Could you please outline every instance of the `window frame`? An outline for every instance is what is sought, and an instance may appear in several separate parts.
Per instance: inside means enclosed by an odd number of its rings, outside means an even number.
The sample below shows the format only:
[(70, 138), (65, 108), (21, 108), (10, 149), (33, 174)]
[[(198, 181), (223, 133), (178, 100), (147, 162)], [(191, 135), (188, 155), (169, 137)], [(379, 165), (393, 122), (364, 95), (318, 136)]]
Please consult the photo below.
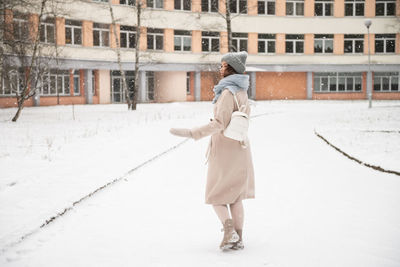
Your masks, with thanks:
[[(285, 10), (286, 8), (285, 14), (286, 16), (295, 17), (300, 17), (304, 16), (304, 7), (305, 1), (303, 0), (287, 0), (285, 4)], [(288, 5), (289, 5), (292, 4), (293, 6), (293, 14), (288, 14)], [(302, 14), (297, 14), (298, 8), (298, 3), (300, 7), (301, 6), (302, 6)], [(302, 5), (300, 5), (301, 3)]]
[[(394, 0), (376, 0), (375, 5), (375, 16), (378, 17), (383, 17), (381, 16), (390, 17), (395, 17), (396, 15), (396, 1)], [(389, 9), (388, 8), (388, 4), (394, 4), (394, 9), (393, 7), (394, 14), (392, 14), (388, 15), (388, 10), (391, 10)], [(383, 12), (385, 14), (379, 14), (377, 13), (378, 9), (378, 5), (381, 5), (379, 4), (383, 4), (384, 7)]]
[[(276, 14), (276, 1), (274, 0), (258, 0), (257, 3), (257, 14), (260, 15), (268, 16), (272, 16)], [(269, 10), (269, 4), (273, 4), (273, 12), (270, 13)], [(264, 12), (265, 13), (260, 13), (260, 6), (263, 6)]]
[[(332, 0), (315, 0), (314, 5), (314, 16), (319, 17), (332, 17), (334, 14), (334, 1)], [(321, 4), (322, 6), (322, 14), (317, 14), (317, 5), (318, 5)], [(328, 10), (327, 8), (328, 4), (330, 7), (330, 15), (327, 15), (326, 12)]]
[[(134, 26), (121, 25), (120, 28), (120, 47), (123, 49), (136, 49), (136, 40), (137, 28)], [(131, 33), (134, 37), (134, 44), (132, 47), (130, 42), (131, 38), (130, 39)], [(122, 39), (123, 41), (122, 35), (124, 34), (126, 35), (125, 40), (126, 43), (124, 44), (125, 46), (121, 45), (123, 44)]]
[[(163, 51), (164, 49), (164, 31), (163, 29), (155, 28), (147, 28), (147, 50), (156, 51)], [(153, 37), (153, 48), (149, 48), (149, 35), (152, 35)], [(160, 38), (156, 38), (161, 36), (161, 45), (162, 45), (161, 49), (157, 49), (157, 40), (160, 40)]]
[[(191, 31), (181, 30), (174, 30), (174, 50), (176, 52), (191, 52), (192, 50), (192, 35)], [(185, 40), (186, 40), (189, 39), (190, 41), (190, 48), (189, 50), (185, 50)], [(180, 39), (180, 50), (176, 49), (176, 43), (175, 41), (178, 39)], [(188, 34), (186, 33), (190, 33), (190, 35)]]
[[(192, 5), (192, 1), (190, 0), (174, 0), (174, 10), (187, 11), (191, 11)], [(189, 3), (189, 9), (185, 9), (185, 1), (188, 1)], [(179, 2), (180, 6), (181, 7), (177, 8), (176, 3)]]
[[(70, 96), (71, 94), (70, 72), (70, 70), (63, 70), (51, 69), (41, 77), (40, 95), (45, 97), (48, 96)], [(52, 85), (51, 84), (53, 78), (54, 80), (54, 88), (56, 88), (55, 92), (53, 93), (52, 94), (51, 89)], [(59, 91), (59, 78), (61, 78), (61, 91)], [(45, 88), (46, 84), (48, 89), (47, 93), (45, 93)]]
[[(42, 32), (39, 33), (39, 39), (41, 43), (52, 44), (54, 44), (56, 39), (55, 32), (55, 19), (53, 18), (49, 18), (44, 21), (41, 21), (41, 25), (40, 30), (44, 32), (44, 40), (42, 40)], [(51, 41), (48, 40), (48, 28), (53, 28), (53, 40)]]
[[(162, 0), (147, 0), (146, 2), (147, 6), (146, 6), (147, 8), (158, 9), (163, 9), (164, 7), (164, 1)], [(158, 4), (160, 5), (157, 5)]]
[[(364, 37), (363, 35), (353, 34), (345, 34), (344, 37), (344, 54), (363, 54), (364, 52)], [(346, 40), (347, 42), (351, 41), (352, 43), (352, 51), (350, 52), (346, 52)], [(361, 41), (362, 42), (362, 46), (361, 51), (356, 52), (357, 48), (356, 43), (357, 41)]]
[[(12, 23), (13, 29), (13, 37), (15, 41), (25, 42), (26, 41), (26, 37), (25, 39), (24, 36), (28, 36), (28, 38), (30, 38), (29, 23), (28, 19), (24, 16), (26, 15), (21, 14), (21, 15), (13, 17), (13, 25)], [(18, 36), (16, 36), (16, 24), (19, 26), (17, 26), (18, 32)]]
[[(314, 53), (317, 54), (333, 54), (334, 44), (334, 35), (330, 34), (314, 34)], [(322, 41), (322, 52), (317, 52), (316, 49), (316, 41)], [(328, 52), (327, 50), (326, 52), (326, 43), (327, 41), (331, 41), (332, 43), (332, 51)]]
[[(234, 53), (235, 52), (246, 51), (248, 50), (248, 33), (232, 33), (232, 45), (235, 49)], [(244, 51), (242, 48), (242, 42), (240, 41), (244, 41), (245, 43), (246, 48)], [(236, 42), (236, 45), (233, 43)]]
[[(93, 47), (110, 47), (110, 25), (108, 24), (97, 23), (93, 23)], [(98, 31), (99, 37), (99, 43), (97, 46), (95, 43), (95, 35)], [(106, 41), (107, 39), (107, 44), (104, 44), (104, 37), (107, 36)]]
[[(146, 100), (149, 101), (154, 101), (155, 99), (155, 87), (154, 89), (155, 83), (155, 76), (154, 71), (146, 71)], [(150, 84), (152, 84), (152, 88), (150, 88)], [(149, 82), (149, 80), (152, 80), (152, 83)]]
[[(385, 93), (394, 93), (392, 92), (399, 93), (400, 91), (400, 72), (374, 72), (373, 86), (373, 90), (374, 92)], [(383, 80), (384, 78), (388, 79), (388, 90), (383, 90), (383, 85), (384, 87)], [(393, 89), (392, 86), (392, 79), (396, 79), (397, 81), (397, 89)], [(376, 80), (379, 79), (380, 81), (379, 86), (380, 84), (380, 87), (378, 91), (376, 88)]]
[[(286, 34), (285, 37), (285, 54), (293, 54), (295, 55), (304, 54), (304, 34)], [(293, 43), (292, 48), (293, 48), (293, 52), (287, 52), (287, 44), (288, 42), (292, 42)], [(301, 43), (302, 45), (302, 52), (297, 52), (297, 43)], [(302, 37), (302, 39), (295, 38), (293, 37), (298, 36)], [(290, 36), (292, 38), (287, 38)]]
[[(375, 54), (395, 54), (396, 52), (396, 34), (375, 34)], [(376, 48), (378, 47), (376, 43), (380, 41), (383, 41), (383, 45), (384, 51), (382, 52), (378, 52)], [(393, 50), (393, 52), (387, 52), (388, 41), (393, 41), (394, 45)]]
[[(65, 25), (65, 44), (71, 46), (82, 46), (83, 41), (82, 34), (82, 23), (81, 21), (73, 20), (66, 20)], [(67, 43), (67, 28), (70, 28), (71, 30), (71, 43)], [(80, 32), (80, 43), (76, 43), (75, 38), (75, 31), (76, 31), (79, 30)], [(77, 26), (79, 25), (74, 25), (68, 24), (67, 26), (67, 21), (69, 22), (73, 22), (81, 25)]]
[[(314, 72), (313, 85), (314, 83), (313, 89), (313, 93), (362, 93), (363, 89), (363, 78), (361, 72), (325, 72), (327, 73), (319, 72)], [(322, 79), (325, 79), (327, 83), (326, 86), (326, 90), (322, 90), (321, 86), (322, 82)], [(349, 80), (352, 84), (352, 89), (349, 91)], [(341, 84), (344, 84), (344, 88), (342, 90), (340, 87)], [(332, 86), (330, 86), (334, 84), (335, 86), (334, 90), (332, 90)], [(344, 83), (340, 83), (340, 80), (344, 81)], [(334, 80), (334, 83), (331, 81)], [(356, 89), (359, 88), (359, 90)], [(318, 91), (317, 89), (318, 86)]]
[[(231, 0), (229, 8), (231, 14), (247, 14), (248, 12), (248, 5), (247, 0)], [(245, 10), (241, 10), (243, 6), (240, 4), (244, 4)], [(232, 11), (232, 8), (235, 8), (236, 11)]]
[[(203, 31), (202, 32), (202, 40), (201, 38), (202, 52), (205, 53), (219, 53), (220, 51), (220, 34), (219, 32)], [(203, 50), (203, 40), (206, 39), (208, 40), (208, 50)], [(218, 42), (218, 48), (217, 50), (213, 50), (213, 40), (217, 40)]]
[[(6, 87), (6, 84), (5, 77), (1, 77), (2, 86), (0, 89), (0, 97), (15, 97), (15, 95), (16, 91), (19, 95), (21, 93), (24, 86), (24, 82), (23, 78), (26, 74), (24, 68), (14, 68), (8, 70), (8, 77), (11, 81), (10, 80), (9, 86), (10, 84), (14, 85), (11, 80), (15, 79), (16, 85), (16, 90), (12, 88), (8, 87)], [(7, 94), (6, 91), (10, 91)]]
[[(136, 6), (136, 0), (120, 0), (119, 3), (120, 5), (131, 6)], [(125, 3), (120, 3), (123, 2)]]
[[(258, 36), (257, 49), (258, 53), (263, 54), (275, 54), (276, 52), (276, 34), (263, 34), (259, 33)], [(259, 46), (260, 48), (260, 43), (264, 43), (265, 52), (260, 51)], [(273, 43), (274, 51), (272, 52), (269, 51), (269, 43)]]
[[(356, 17), (361, 17), (365, 16), (365, 0), (345, 0), (345, 10), (344, 8), (345, 14), (345, 18), (346, 16), (349, 17), (353, 16)], [(362, 3), (362, 11), (363, 9), (362, 15), (358, 15), (356, 14), (357, 10), (357, 5), (361, 5)], [(352, 12), (352, 14), (350, 15), (346, 14), (347, 10), (347, 6), (351, 6)]]
[[(80, 70), (78, 69), (79, 70), (74, 70), (74, 72), (72, 74), (73, 81), (74, 87), (74, 93), (73, 91), (74, 96), (79, 96), (81, 95), (80, 86)], [(76, 79), (77, 81), (77, 85), (79, 86), (76, 86)]]
[[(212, 13), (218, 13), (219, 11), (219, 0), (202, 0), (201, 3), (201, 12)], [(207, 2), (207, 11), (206, 11), (202, 8), (205, 7), (205, 2)], [(214, 4), (215, 3), (217, 4)]]

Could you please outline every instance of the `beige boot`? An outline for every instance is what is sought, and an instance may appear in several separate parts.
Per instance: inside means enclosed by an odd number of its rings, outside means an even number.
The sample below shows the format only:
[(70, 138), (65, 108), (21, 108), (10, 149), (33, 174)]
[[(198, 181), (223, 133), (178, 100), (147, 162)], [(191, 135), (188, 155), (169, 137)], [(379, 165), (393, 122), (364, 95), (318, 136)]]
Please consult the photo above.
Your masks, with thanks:
[(242, 230), (236, 230), (237, 233), (239, 237), (239, 240), (237, 242), (236, 241), (232, 247), (233, 250), (239, 250), (244, 248), (243, 242), (242, 239)]
[(223, 251), (232, 248), (233, 245), (239, 240), (239, 236), (235, 230), (234, 229), (233, 224), (233, 220), (231, 219), (226, 219), (226, 220), (223, 225), (224, 236), (222, 241), (220, 245), (220, 249)]

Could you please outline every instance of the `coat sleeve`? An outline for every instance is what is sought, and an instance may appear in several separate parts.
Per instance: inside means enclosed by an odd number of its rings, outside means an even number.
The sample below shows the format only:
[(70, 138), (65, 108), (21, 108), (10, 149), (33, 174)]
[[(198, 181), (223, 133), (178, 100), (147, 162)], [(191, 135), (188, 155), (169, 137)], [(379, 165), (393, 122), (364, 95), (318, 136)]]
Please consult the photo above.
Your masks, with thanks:
[(227, 127), (231, 119), (231, 115), (234, 109), (233, 96), (229, 90), (224, 90), (218, 100), (216, 104), (217, 105), (214, 117), (211, 122), (203, 126), (191, 129), (192, 137), (196, 140), (216, 133), (221, 132)]

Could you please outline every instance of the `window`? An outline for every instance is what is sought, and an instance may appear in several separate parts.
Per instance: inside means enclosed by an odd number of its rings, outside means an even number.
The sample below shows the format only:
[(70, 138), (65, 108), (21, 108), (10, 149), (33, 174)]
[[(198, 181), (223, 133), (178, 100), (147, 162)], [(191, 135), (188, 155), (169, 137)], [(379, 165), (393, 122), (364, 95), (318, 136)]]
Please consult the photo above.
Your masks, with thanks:
[(202, 8), (202, 12), (218, 12), (219, 4), (219, 0), (202, 0), (201, 3)]
[(318, 34), (314, 35), (314, 53), (333, 53), (333, 35), (325, 35)]
[(376, 34), (375, 37), (375, 53), (395, 53), (396, 34)]
[(186, 75), (186, 92), (189, 96), (191, 94), (190, 89), (190, 72), (187, 72)]
[(232, 47), (233, 51), (237, 52), (242, 51), (247, 51), (247, 44), (248, 34), (246, 33), (232, 33)]
[(191, 33), (190, 31), (176, 30), (174, 32), (174, 50), (177, 51), (191, 51)]
[(147, 0), (147, 7), (150, 8), (157, 8), (162, 9), (163, 7), (163, 0)]
[(365, 1), (363, 0), (345, 0), (345, 16), (364, 16), (364, 11)]
[(229, 5), (229, 9), (231, 13), (239, 13), (246, 14), (247, 12), (247, 0), (230, 0)]
[(154, 89), (155, 85), (154, 72), (150, 71), (148, 71), (146, 72), (147, 86), (147, 100), (150, 101), (154, 100)]
[(396, 6), (396, 1), (392, 0), (376, 0), (376, 16), (395, 16)]
[(304, 1), (298, 0), (289, 0), (287, 1), (286, 2), (286, 15), (289, 16), (304, 16)]
[(152, 50), (163, 50), (163, 30), (161, 29), (148, 28), (147, 31), (147, 49)]
[[(126, 98), (125, 93), (123, 89), (123, 80), (122, 75), (120, 71), (111, 71), (111, 101), (114, 103), (122, 103), (126, 101)], [(125, 75), (129, 97), (131, 99), (133, 99), (134, 87), (134, 71), (125, 71)]]
[(258, 6), (258, 14), (267, 15), (275, 15), (275, 1), (273, 0), (260, 0), (262, 1), (258, 1), (257, 8)]
[(135, 6), (136, 2), (135, 0), (120, 0), (120, 5), (126, 5)]
[(28, 22), (26, 17), (27, 16), (16, 12), (13, 17), (13, 32), (14, 40), (19, 41), (21, 41), (26, 40), (26, 39), (29, 35), (29, 29)]
[(360, 92), (362, 89), (362, 73), (314, 73), (314, 91), (317, 92)]
[(75, 96), (80, 95), (80, 72), (79, 70), (75, 70), (73, 73), (74, 92), (74, 94)]
[(363, 48), (364, 39), (363, 35), (345, 35), (344, 38), (344, 53), (363, 53), (363, 52), (364, 46)]
[(41, 83), (40, 93), (45, 96), (56, 95), (70, 95), (70, 74), (69, 70), (62, 70), (52, 69), (51, 71), (42, 76)]
[(110, 28), (108, 24), (93, 23), (93, 45), (95, 46), (104, 47), (108, 47), (109, 45), (109, 38)]
[(21, 93), (24, 88), (25, 82), (25, 72), (23, 68), (21, 68), (17, 69), (7, 70), (7, 77), (4, 76), (2, 79), (2, 86), (0, 89), (0, 95), (5, 96), (15, 96), (15, 93)]
[(399, 87), (399, 72), (375, 72), (374, 75), (374, 91), (387, 92), (397, 92), (400, 90)]
[(81, 45), (82, 43), (82, 23), (78, 21), (68, 20), (66, 20), (65, 24), (66, 44), (77, 45)]
[(110, 1), (108, 0), (93, 0), (93, 2), (100, 2), (107, 3)]
[(47, 18), (46, 20), (41, 22), (40, 33), (40, 41), (44, 43), (54, 43), (55, 41), (55, 23), (54, 18)]
[(315, 7), (314, 12), (315, 16), (333, 16), (333, 8), (334, 4), (333, 0), (315, 0)]
[(293, 54), (303, 53), (304, 51), (304, 35), (286, 35), (285, 48), (286, 53)]
[(174, 9), (177, 10), (183, 10), (190, 11), (191, 9), (191, 0), (174, 0)]
[(96, 92), (96, 71), (94, 70), (92, 70), (92, 95), (95, 96)]
[(123, 48), (135, 48), (136, 46), (136, 27), (128, 26), (121, 26), (120, 29), (120, 46)]
[(275, 53), (275, 34), (258, 34), (258, 52), (261, 53)]
[(220, 50), (219, 36), (220, 36), (219, 32), (202, 32), (202, 52), (219, 52)]

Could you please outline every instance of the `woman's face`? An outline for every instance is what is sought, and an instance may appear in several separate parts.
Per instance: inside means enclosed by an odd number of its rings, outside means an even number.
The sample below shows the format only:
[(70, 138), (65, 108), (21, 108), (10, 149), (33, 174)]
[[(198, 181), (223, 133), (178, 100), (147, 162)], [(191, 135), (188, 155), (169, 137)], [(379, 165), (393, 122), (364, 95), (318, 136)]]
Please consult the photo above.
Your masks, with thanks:
[(220, 73), (220, 77), (223, 78), (231, 74), (228, 70), (228, 66), (230, 66), (224, 61), (222, 61), (221, 64), (219, 72)]

